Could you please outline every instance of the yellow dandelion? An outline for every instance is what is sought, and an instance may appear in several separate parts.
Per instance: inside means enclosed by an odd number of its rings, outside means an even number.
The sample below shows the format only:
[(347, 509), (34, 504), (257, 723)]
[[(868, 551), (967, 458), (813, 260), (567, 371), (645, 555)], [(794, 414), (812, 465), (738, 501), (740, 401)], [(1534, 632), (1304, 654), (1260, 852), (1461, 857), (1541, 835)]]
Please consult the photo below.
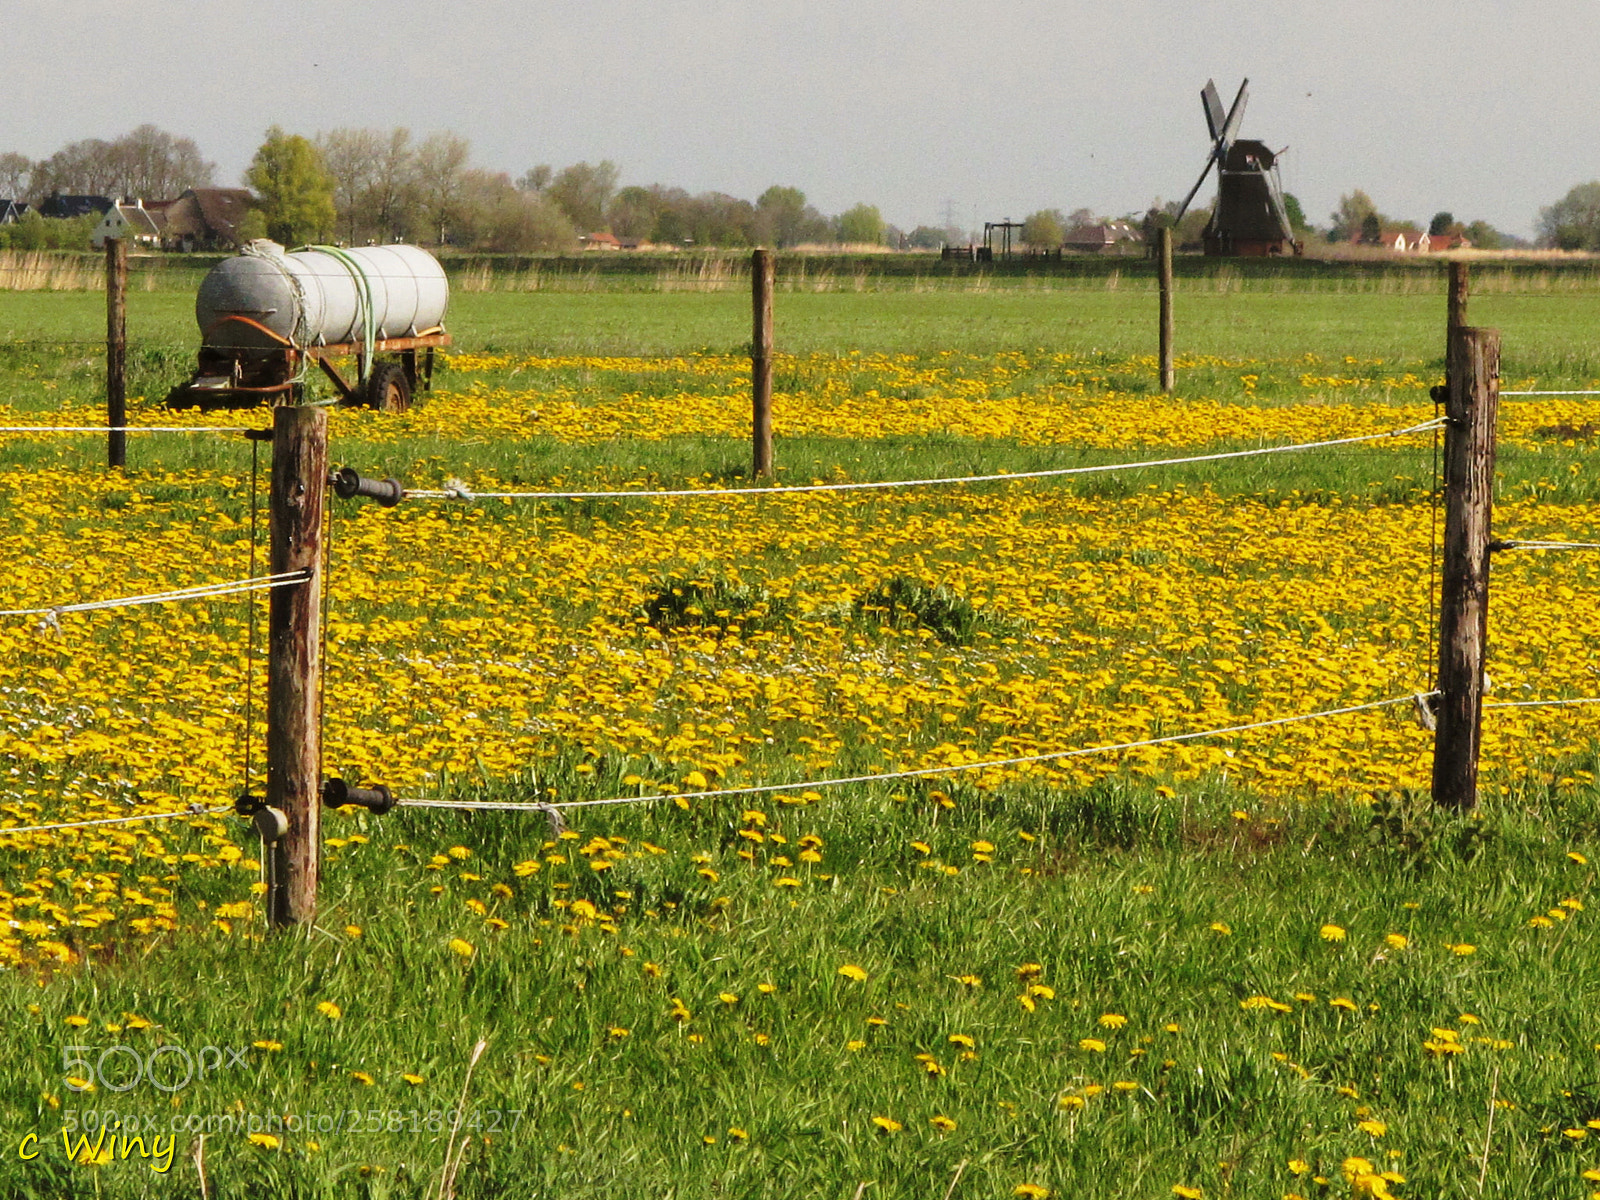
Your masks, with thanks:
[(863, 982), (867, 980), (868, 974), (865, 970), (855, 964), (844, 964), (837, 969), (837, 974), (857, 982)]
[(317, 1011), (330, 1020), (339, 1020), (342, 1016), (342, 1010), (339, 1005), (331, 1001), (322, 1001), (317, 1004)]
[(448, 948), (453, 952), (464, 959), (471, 959), (475, 953), (475, 947), (469, 942), (460, 938), (452, 938), (448, 944)]
[(1319, 931), (1319, 936), (1324, 940), (1334, 943), (1344, 942), (1348, 933), (1343, 927), (1330, 923), (1322, 925)]

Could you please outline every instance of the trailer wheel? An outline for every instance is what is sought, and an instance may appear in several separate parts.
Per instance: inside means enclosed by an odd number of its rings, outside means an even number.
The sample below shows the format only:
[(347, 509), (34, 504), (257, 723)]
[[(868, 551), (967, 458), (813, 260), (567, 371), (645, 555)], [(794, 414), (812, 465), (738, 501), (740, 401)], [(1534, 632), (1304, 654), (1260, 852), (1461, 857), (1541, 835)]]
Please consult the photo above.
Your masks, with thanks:
[(366, 395), (366, 402), (369, 407), (388, 413), (402, 413), (408, 410), (411, 396), (411, 389), (403, 367), (394, 363), (382, 363), (374, 366), (368, 380)]

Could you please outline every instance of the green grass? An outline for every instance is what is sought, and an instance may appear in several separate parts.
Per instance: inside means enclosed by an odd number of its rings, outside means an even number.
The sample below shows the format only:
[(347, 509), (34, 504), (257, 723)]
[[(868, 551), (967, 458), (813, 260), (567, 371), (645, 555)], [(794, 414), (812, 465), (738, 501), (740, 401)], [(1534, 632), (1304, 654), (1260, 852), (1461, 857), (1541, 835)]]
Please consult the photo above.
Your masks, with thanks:
[[(1436, 815), (1411, 796), (1349, 797), (1278, 807), (1218, 776), (1170, 789), (1137, 773), (1076, 791), (922, 783), (830, 789), (809, 805), (733, 804), (576, 809), (577, 841), (553, 841), (542, 815), (401, 810), (385, 817), (328, 815), (329, 849), (315, 927), (251, 939), (211, 931), (208, 919), (254, 876), (141, 858), (127, 872), (173, 889), (185, 930), (63, 971), (0, 974), (7, 1054), (0, 1071), (0, 1195), (201, 1196), (196, 1133), (181, 1132), (168, 1174), (129, 1159), (89, 1168), (64, 1165), (60, 1129), (109, 1110), (167, 1131), (173, 1118), (212, 1124), (202, 1150), (208, 1196), (420, 1196), (437, 1194), (449, 1127), (478, 1038), (488, 1045), (470, 1078), (457, 1189), (461, 1196), (1009, 1197), (1028, 1183), (1068, 1198), (1167, 1198), (1181, 1184), (1212, 1198), (1348, 1197), (1340, 1163), (1356, 1155), (1406, 1176), (1397, 1197), (1579, 1198), (1600, 1130), (1569, 1136), (1600, 1117), (1600, 947), (1587, 909), (1529, 926), (1568, 898), (1591, 900), (1600, 829), (1594, 748), (1554, 745), (1538, 771), (1490, 790), (1477, 819)], [(789, 353), (1065, 351), (1104, 358), (1106, 389), (1148, 390), (1125, 360), (1152, 350), (1153, 297), (1097, 278), (1062, 287), (781, 293), (778, 340)], [(1443, 291), (1380, 289), (1368, 275), (1285, 275), (1300, 291), (1189, 289), (1179, 294), (1180, 348), (1228, 360), (1186, 372), (1183, 394), (1243, 399), (1241, 360), (1259, 363), (1255, 402), (1294, 403), (1304, 354), (1359, 378), (1440, 371)], [(746, 296), (620, 290), (459, 293), (451, 315), (459, 349), (525, 354), (649, 355), (738, 352), (749, 332)], [(733, 438), (572, 444), (424, 438), (337, 447), (357, 467), (425, 482), (476, 470), (522, 485), (561, 479), (743, 479), (748, 447)], [(1421, 504), (1432, 483), (1414, 453), (1359, 449), (1061, 483), (1092, 495), (1204, 487), (1265, 503)], [(24, 413), (92, 403), (100, 384), (101, 299), (91, 294), (0, 294), (0, 401)], [(924, 476), (1126, 460), (1125, 452), (924, 439), (780, 439), (783, 478)], [(1595, 292), (1490, 292), (1473, 300), (1473, 319), (1506, 331), (1506, 376), (1585, 387), (1600, 373), (1591, 318)], [(439, 794), (526, 802), (546, 792), (599, 799), (630, 791), (629, 774), (666, 778), (670, 763), (591, 760), (558, 746), (524, 778), (444, 780)], [(189, 369), (192, 297), (174, 286), (130, 298), (134, 394), (156, 396)], [(74, 1093), (66, 1061), (118, 1044), (173, 1065), (205, 1046), (241, 1049), (245, 1062), (168, 1093), (145, 1082), (116, 1093), (128, 1055), (109, 1058), (110, 1085)], [(1600, 501), (1586, 444), (1501, 450), (1501, 494), (1560, 505)], [(132, 443), (130, 480), (149, 486), (166, 469), (247, 470), (244, 443), (159, 435)], [(0, 467), (99, 471), (103, 445), (92, 439), (0, 445)], [(291, 1114), (343, 1120), (343, 1133), (283, 1132), (280, 1147), (255, 1147), (227, 1121)], [(47, 773), (10, 761), (3, 796), (58, 794), (94, 762)], [(743, 620), (783, 620), (732, 587), (705, 596)], [(629, 855), (596, 872), (575, 851), (600, 834)], [(926, 621), (962, 633), (955, 600), (920, 597)], [(580, 368), (557, 368), (513, 386), (587, 386)], [(607, 522), (613, 511), (594, 505), (552, 509), (548, 521)], [(35, 864), (0, 856), (0, 887), (12, 888)], [(1429, 1052), (1437, 1027), (1456, 1031), (1463, 1054)], [(237, 489), (211, 482), (229, 517), (245, 515)], [(172, 852), (205, 854), (200, 838), (177, 827)], [(820, 863), (798, 861), (803, 836), (821, 839)], [(1396, 422), (1432, 414), (1415, 391)], [(110, 1032), (133, 1012), (155, 1025)], [(1240, 1007), (1260, 995), (1289, 1008)]]
[[(248, 1115), (381, 1113), (381, 1132), (286, 1136), (275, 1151), (221, 1133), (206, 1140), (212, 1195), (419, 1195), (437, 1183), (447, 1144), (426, 1114), (455, 1106), (475, 1040), (489, 1042), (472, 1080), (462, 1194), (839, 1196), (870, 1180), (873, 1195), (926, 1196), (965, 1165), (957, 1195), (1007, 1196), (1023, 1182), (1082, 1197), (1166, 1196), (1176, 1182), (1216, 1195), (1277, 1198), (1293, 1188), (1292, 1158), (1335, 1180), (1346, 1156), (1363, 1155), (1412, 1180), (1398, 1195), (1470, 1195), (1488, 1149), (1488, 1196), (1578, 1196), (1588, 1148), (1561, 1134), (1600, 1116), (1591, 1012), (1600, 986), (1600, 950), (1586, 913), (1547, 931), (1526, 922), (1593, 880), (1565, 851), (1593, 848), (1600, 823), (1594, 800), (1532, 789), (1493, 803), (1479, 821), (1439, 818), (1399, 801), (1389, 822), (1358, 809), (1273, 811), (1215, 781), (1169, 801), (1142, 785), (1103, 785), (1084, 794), (954, 792), (948, 810), (924, 787), (834, 792), (813, 808), (772, 810), (763, 845), (740, 838), (740, 811), (616, 810), (582, 819), (582, 830), (673, 847), (627, 858), (605, 873), (552, 865), (524, 880), (511, 865), (538, 853), (543, 817), (409, 813), (334, 822), (341, 837), (359, 825), (373, 841), (329, 852), (317, 928), (254, 942), (193, 935), (37, 986), (24, 977), (2, 980), (11, 1043), (0, 1100), (8, 1138), (40, 1133), (41, 1157), (0, 1164), (7, 1195), (103, 1195), (198, 1194), (192, 1164), (161, 1181), (134, 1161), (71, 1171), (61, 1164), (60, 1123), (106, 1109), (155, 1121)], [(123, 1094), (74, 1094), (62, 1085), (64, 1045), (241, 1046), (268, 1038), (283, 1044), (170, 1096), (142, 1083)], [(822, 838), (823, 863), (795, 871), (803, 887), (775, 890), (771, 833)], [(552, 896), (620, 913), (618, 934), (549, 906)], [(1055, 996), (1024, 1012), (1017, 969), (1030, 962)], [(1452, 1060), (1425, 1051), (1433, 1026), (1455, 1029), (1468, 1049)], [(510, 927), (491, 936), (462, 902), (477, 897)], [(105, 1034), (128, 1011), (156, 1022), (152, 1031)], [(1106, 1087), (1081, 1110), (1060, 1107), (1089, 1083)], [(1288, 1005), (1290, 1013), (1240, 1007), (1259, 994)], [(1389, 1127), (1378, 1139), (1355, 1128), (1365, 1116)], [(125, 1054), (107, 1063), (114, 1083), (127, 1081)], [(991, 864), (972, 861), (979, 841), (997, 846)], [(475, 945), (470, 962), (448, 948), (458, 936)], [(1345, 942), (1323, 940), (1325, 923), (1347, 930)], [(890, 1135), (870, 1123), (878, 1115), (905, 1127)], [(337, 1022), (316, 1011), (324, 999), (341, 1006)], [(837, 974), (846, 964), (868, 973), (861, 984)]]

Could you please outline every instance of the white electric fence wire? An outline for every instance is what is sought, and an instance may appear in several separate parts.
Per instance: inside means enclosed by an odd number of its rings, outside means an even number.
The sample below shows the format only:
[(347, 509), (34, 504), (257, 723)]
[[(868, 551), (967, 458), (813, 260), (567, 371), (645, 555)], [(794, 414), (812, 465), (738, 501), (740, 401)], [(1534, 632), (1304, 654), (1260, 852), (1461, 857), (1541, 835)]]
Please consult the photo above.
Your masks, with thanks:
[(38, 426), (22, 426), (0, 427), (0, 434), (56, 434), (60, 433), (93, 434), (112, 432), (135, 433), (234, 433), (241, 434), (254, 431), (249, 427), (165, 426), (60, 426), (42, 425)]
[(1507, 391), (1503, 390), (1498, 395), (1503, 396), (1569, 396), (1600, 395), (1600, 390), (1547, 390), (1543, 391), (1521, 390)]
[(1549, 541), (1535, 540), (1537, 541), (1508, 540), (1505, 544), (1506, 548), (1522, 550), (1593, 550), (1600, 549), (1600, 543)]
[(152, 594), (22, 609), (0, 610), (0, 617), (25, 616), (57, 616), (68, 613), (93, 611), (214, 597), (250, 591), (269, 590), (302, 582), (311, 577), (308, 570), (296, 570), (264, 576), (190, 587)]
[(1239, 733), (1416, 702), (1419, 695), (1425, 698), (1440, 695), (1437, 690), (1306, 714), (1270, 719), (1236, 726), (1121, 743), (980, 762), (937, 766), (889, 773), (831, 778), (794, 783), (764, 785), (584, 801), (526, 803), (479, 801), (448, 801), (404, 798), (396, 801), (398, 805), (417, 807), (525, 811), (649, 803), (679, 799), (700, 799), (794, 791), (1002, 768), (1097, 754), (1125, 751)]
[(1527, 708), (1561, 706), (1600, 704), (1600, 697), (1590, 698), (1521, 701), (1508, 701), (1488, 703), (1483, 705), (1484, 710), (1493, 709)]
[(539, 500), (643, 499), (678, 497), (739, 498), (762, 495), (874, 490), (996, 482), (1072, 476), (1226, 460), (1323, 448), (1398, 437), (1429, 431), (1447, 423), (1441, 418), (1402, 429), (1337, 439), (1166, 459), (993, 474), (903, 480), (722, 489), (701, 489), (606, 491), (473, 492), (458, 486), (441, 490), (407, 489), (404, 497), (423, 499), (516, 499)]
[(196, 803), (183, 811), (97, 819), (22, 827), (0, 827), (0, 838), (14, 835), (99, 826), (119, 825), (137, 822), (214, 815), (233, 810), (232, 804), (208, 808)]

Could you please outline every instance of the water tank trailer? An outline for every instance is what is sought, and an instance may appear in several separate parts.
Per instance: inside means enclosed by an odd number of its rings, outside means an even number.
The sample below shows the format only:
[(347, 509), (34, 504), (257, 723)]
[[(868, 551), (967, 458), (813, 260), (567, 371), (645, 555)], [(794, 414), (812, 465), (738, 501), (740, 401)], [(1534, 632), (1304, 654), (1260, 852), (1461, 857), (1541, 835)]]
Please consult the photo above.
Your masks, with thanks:
[[(172, 390), (167, 399), (170, 407), (231, 408), (290, 402), (294, 389), (314, 363), (331, 380), (343, 403), (404, 412), (414, 392), (431, 388), (434, 350), (451, 342), (442, 324), (449, 298), (448, 280), (437, 258), (421, 248), (404, 244), (346, 249), (318, 245), (289, 252), (273, 241), (248, 242), (241, 254), (218, 263), (202, 281), (196, 299), (196, 319), (202, 335), (197, 368), (190, 380)], [(352, 355), (356, 360), (356, 382), (347, 382), (331, 360)]]

